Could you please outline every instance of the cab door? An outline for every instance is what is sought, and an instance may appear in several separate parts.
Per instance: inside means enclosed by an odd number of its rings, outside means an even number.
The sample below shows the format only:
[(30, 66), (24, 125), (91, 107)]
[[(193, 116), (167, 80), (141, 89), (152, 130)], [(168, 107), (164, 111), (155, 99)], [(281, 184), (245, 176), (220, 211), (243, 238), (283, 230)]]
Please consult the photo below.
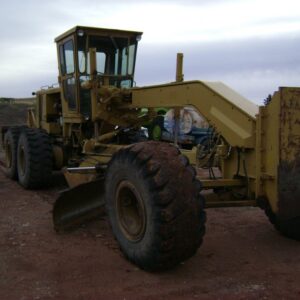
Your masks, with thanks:
[(74, 42), (73, 38), (68, 38), (70, 39), (66, 40), (59, 45), (59, 50), (60, 72), (60, 76), (62, 91), (62, 96), (63, 100), (67, 105), (67, 109), (68, 113), (77, 113), (78, 109), (77, 104), (78, 103), (77, 98), (77, 86), (75, 60), (75, 51)]

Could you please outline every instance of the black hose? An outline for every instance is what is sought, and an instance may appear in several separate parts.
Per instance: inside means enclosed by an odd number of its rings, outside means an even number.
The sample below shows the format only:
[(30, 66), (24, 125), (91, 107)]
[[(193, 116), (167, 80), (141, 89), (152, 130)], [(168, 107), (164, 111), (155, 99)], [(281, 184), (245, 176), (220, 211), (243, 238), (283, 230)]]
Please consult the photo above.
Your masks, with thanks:
[(244, 172), (246, 179), (247, 183), (246, 187), (247, 185), (246, 194), (247, 199), (249, 195), (249, 178), (247, 173), (246, 164), (245, 157), (243, 160), (243, 166)]
[(235, 176), (238, 177), (239, 176), (240, 166), (240, 150), (241, 152), (240, 148), (237, 148), (238, 157), (237, 166), (237, 170)]

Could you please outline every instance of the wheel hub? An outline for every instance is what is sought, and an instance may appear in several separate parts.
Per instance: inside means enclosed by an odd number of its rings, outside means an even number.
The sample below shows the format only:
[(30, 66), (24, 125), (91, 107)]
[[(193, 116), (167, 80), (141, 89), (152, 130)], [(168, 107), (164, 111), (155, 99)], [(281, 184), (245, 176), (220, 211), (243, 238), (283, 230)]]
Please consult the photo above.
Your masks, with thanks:
[(19, 160), (19, 170), (21, 175), (23, 176), (25, 174), (26, 164), (25, 154), (24, 147), (20, 147)]
[(8, 141), (5, 146), (5, 155), (6, 167), (9, 168), (12, 166), (12, 148), (10, 143)]
[(143, 237), (145, 232), (146, 224), (146, 216), (144, 204), (140, 194), (132, 183), (124, 179), (118, 186), (116, 193), (116, 201), (117, 217), (119, 225), (123, 233), (128, 240), (135, 242), (140, 241)]

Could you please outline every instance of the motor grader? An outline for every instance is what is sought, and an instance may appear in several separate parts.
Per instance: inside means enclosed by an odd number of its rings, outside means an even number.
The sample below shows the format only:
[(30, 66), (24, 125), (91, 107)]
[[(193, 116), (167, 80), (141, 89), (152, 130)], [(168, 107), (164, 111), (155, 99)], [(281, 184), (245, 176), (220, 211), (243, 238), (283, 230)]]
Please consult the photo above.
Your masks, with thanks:
[[(142, 36), (141, 32), (94, 28), (77, 26), (56, 38), (59, 74), (58, 78), (59, 86), (44, 88), (36, 93), (36, 108), (28, 111), (27, 126), (2, 128), (6, 176), (19, 181), (25, 189), (37, 189), (49, 184), (53, 170), (62, 170), (71, 189), (61, 193), (53, 208), (54, 227), (58, 231), (69, 229), (91, 217), (100, 214), (101, 207), (105, 205), (113, 233), (126, 257), (144, 270), (158, 270), (170, 268), (194, 255), (202, 242), (205, 231), (205, 207), (240, 206), (259, 206), (263, 208), (270, 220), (281, 233), (288, 237), (300, 240), (300, 87), (280, 87), (264, 106), (257, 106), (222, 83), (199, 81), (184, 81), (182, 71), (182, 54), (177, 57), (176, 81), (165, 84), (142, 87), (135, 87), (134, 74), (137, 45)], [(212, 143), (187, 150), (179, 147), (176, 139), (181, 107), (192, 106), (207, 120), (213, 133)], [(157, 107), (173, 108), (175, 112), (174, 143), (150, 141), (143, 126), (157, 118)], [(199, 193), (204, 190), (209, 190), (214, 192)]]

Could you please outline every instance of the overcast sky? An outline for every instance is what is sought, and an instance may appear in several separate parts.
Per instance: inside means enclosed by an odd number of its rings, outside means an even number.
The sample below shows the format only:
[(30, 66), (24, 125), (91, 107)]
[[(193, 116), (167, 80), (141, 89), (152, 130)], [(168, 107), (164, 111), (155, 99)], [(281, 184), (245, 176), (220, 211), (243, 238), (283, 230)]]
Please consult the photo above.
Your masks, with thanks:
[(300, 86), (300, 0), (294, 0), (165, 0), (111, 0), (107, 1), (99, 0), (55, 0), (49, 1), (31, 0), (23, 1), (12, 0), (8, 1), (0, 0), (0, 96), (9, 97), (29, 97), (32, 91), (38, 90), (41, 86), (57, 82), (57, 74), (56, 49), (53, 41), (56, 36), (76, 25), (136, 30), (144, 32), (139, 48), (136, 70), (136, 81), (138, 86), (174, 81), (175, 75), (176, 52), (184, 52), (184, 66), (185, 80), (198, 80), (221, 81), (256, 103), (260, 103), (269, 94), (274, 92), (280, 86)]

